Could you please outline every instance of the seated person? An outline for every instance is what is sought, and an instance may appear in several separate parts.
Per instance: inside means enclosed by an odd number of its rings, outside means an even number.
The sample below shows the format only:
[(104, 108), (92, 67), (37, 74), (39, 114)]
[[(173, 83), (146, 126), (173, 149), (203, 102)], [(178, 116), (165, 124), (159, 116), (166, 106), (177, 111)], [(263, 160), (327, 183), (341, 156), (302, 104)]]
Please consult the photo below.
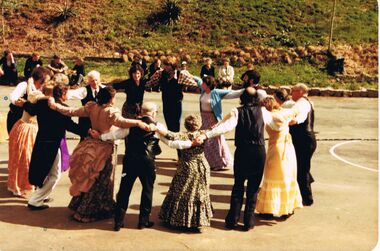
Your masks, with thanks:
[(206, 76), (211, 76), (215, 78), (215, 69), (213, 65), (212, 67), (212, 59), (210, 58), (206, 58), (205, 61), (205, 65), (202, 66), (200, 76), (202, 78)]
[(64, 63), (58, 55), (54, 55), (53, 58), (53, 59), (50, 64), (50, 65), (46, 66), (53, 72), (53, 74), (61, 73), (66, 74), (66, 72), (68, 69), (67, 65)]
[(36, 52), (34, 52), (26, 61), (24, 69), (24, 75), (26, 79), (30, 78), (32, 74), (32, 72), (35, 68), (43, 65), (42, 61), (40, 58), (40, 54)]
[(227, 58), (226, 57), (223, 61), (223, 66), (220, 67), (219, 70), (218, 76), (219, 86), (217, 87), (222, 88), (227, 88), (227, 89), (231, 88), (232, 85), (234, 80), (234, 70), (232, 66), (230, 66), (230, 60)]
[(6, 50), (4, 51), (4, 55), (0, 60), (0, 64), (2, 68), (1, 70), (0, 68), (0, 84), (12, 85), (16, 85), (18, 82), (18, 75), (17, 71), (16, 64), (13, 54), (10, 50)]
[(84, 61), (82, 58), (78, 57), (76, 57), (75, 62), (75, 64), (73, 68), (70, 72), (70, 80), (69, 85), (72, 86), (79, 86), (82, 82), (84, 79), (85, 74)]

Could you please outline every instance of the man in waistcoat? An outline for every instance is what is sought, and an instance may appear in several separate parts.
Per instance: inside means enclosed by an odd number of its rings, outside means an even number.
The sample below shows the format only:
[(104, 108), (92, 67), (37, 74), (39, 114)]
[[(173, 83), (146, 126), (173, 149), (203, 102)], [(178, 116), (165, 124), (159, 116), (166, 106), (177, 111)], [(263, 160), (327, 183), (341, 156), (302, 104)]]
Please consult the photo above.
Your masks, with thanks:
[[(81, 100), (82, 105), (85, 106), (88, 102), (92, 101), (96, 101), (96, 96), (100, 89), (104, 87), (104, 85), (100, 84), (100, 74), (98, 71), (92, 70), (94, 71), (90, 71), (87, 75), (87, 79), (88, 85), (77, 89), (73, 89), (68, 91), (67, 96), (69, 100)], [(91, 127), (91, 122), (89, 118), (87, 117), (80, 117), (79, 120), (79, 126), (83, 129), (81, 130), (88, 131)], [(81, 141), (84, 139), (83, 135), (82, 137), (81, 135)]]
[[(229, 131), (236, 127), (235, 132), (235, 144), (236, 148), (234, 158), (234, 185), (231, 193), (230, 208), (225, 220), (227, 229), (234, 229), (238, 223), (243, 202), (244, 190), (244, 184), (247, 179), (246, 202), (244, 213), (244, 230), (248, 231), (254, 227), (254, 212), (256, 201), (256, 195), (262, 179), (266, 155), (264, 136), (264, 120), (261, 106), (259, 104), (259, 97), (257, 92), (254, 87), (248, 87), (240, 97), (242, 106), (233, 109), (223, 120), (219, 125), (206, 133), (207, 138)], [(264, 97), (265, 93), (260, 95)]]
[[(149, 132), (135, 128), (128, 129), (118, 129), (101, 135), (100, 139), (104, 141), (120, 139), (127, 137), (127, 146), (123, 162), (123, 169), (121, 177), (121, 181), (119, 191), (117, 195), (117, 202), (115, 212), (115, 221), (114, 230), (119, 231), (124, 225), (124, 219), (129, 202), (129, 198), (135, 181), (138, 177), (142, 185), (142, 189), (139, 220), (138, 227), (140, 229), (153, 227), (154, 223), (149, 220), (152, 205), (153, 187), (156, 176), (156, 168), (154, 158), (155, 155), (159, 154), (161, 150), (158, 144), (158, 138), (155, 137), (155, 132)], [(137, 118), (148, 124), (156, 124), (157, 105), (152, 102), (144, 102), (141, 107), (141, 115)], [(95, 138), (99, 137), (98, 132), (91, 130), (90, 135)]]
[(307, 97), (308, 89), (305, 84), (299, 83), (292, 87), (291, 93), (292, 95), (292, 99), (296, 102), (295, 104), (300, 112), (295, 119), (290, 122), (290, 132), (295, 150), (297, 161), (297, 179), (300, 189), (304, 206), (311, 206), (313, 203), (313, 199), (311, 187), (311, 184), (314, 180), (310, 172), (311, 166), (311, 159), (315, 150), (317, 145), (314, 130), (314, 109), (312, 104)]

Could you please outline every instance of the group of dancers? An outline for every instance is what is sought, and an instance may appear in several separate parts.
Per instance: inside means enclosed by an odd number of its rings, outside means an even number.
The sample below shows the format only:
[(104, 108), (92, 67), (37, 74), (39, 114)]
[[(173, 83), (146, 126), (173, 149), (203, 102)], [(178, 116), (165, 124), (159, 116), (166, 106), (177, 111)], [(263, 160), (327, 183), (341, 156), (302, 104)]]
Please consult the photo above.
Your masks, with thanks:
[[(162, 69), (153, 74), (149, 81), (144, 81), (144, 69), (136, 63), (129, 70), (130, 78), (122, 82), (102, 86), (99, 71), (90, 71), (87, 76), (88, 85), (75, 89), (70, 89), (65, 85), (52, 81), (49, 71), (43, 67), (36, 68), (28, 80), (18, 84), (10, 96), (11, 104), (7, 119), (9, 134), (9, 161), (8, 190), (16, 196), (28, 198), (28, 209), (33, 210), (43, 210), (49, 208), (50, 194), (59, 180), (62, 172), (68, 170), (71, 183), (70, 190), (71, 200), (68, 207), (73, 211), (72, 218), (80, 222), (89, 222), (114, 217), (114, 231), (119, 231), (125, 224), (125, 216), (134, 182), (138, 177), (143, 187), (141, 197), (138, 229), (154, 226), (150, 218), (156, 171), (155, 158), (161, 151), (158, 140), (177, 150), (178, 166), (159, 213), (159, 218), (167, 226), (185, 228), (201, 232), (204, 227), (209, 226), (213, 215), (212, 203), (210, 199), (210, 170), (218, 171), (233, 166), (234, 178), (229, 211), (225, 218), (226, 228), (233, 229), (237, 227), (243, 203), (245, 181), (247, 181), (246, 198), (243, 221), (245, 231), (252, 229), (255, 224), (255, 212), (262, 217), (288, 217), (293, 214), (295, 209), (313, 204), (311, 185), (313, 179), (310, 173), (310, 161), (316, 147), (314, 132), (314, 107), (307, 97), (307, 85), (297, 84), (292, 87), (292, 101), (285, 90), (279, 89), (271, 97), (259, 86), (260, 74), (252, 69), (242, 75), (243, 84), (240, 90), (219, 90), (213, 76), (196, 77), (185, 71), (177, 71), (176, 63), (166, 60)], [(182, 88), (186, 84), (200, 87), (200, 115), (192, 114), (185, 118), (185, 132), (180, 132), (183, 93)], [(125, 151), (120, 185), (115, 202), (113, 198), (113, 173), (116, 163), (114, 142), (118, 139), (125, 139)], [(144, 100), (144, 90), (158, 85), (161, 89), (165, 126), (156, 120), (157, 104)], [(240, 98), (240, 105), (223, 118), (221, 102), (226, 98)], [(81, 140), (70, 156), (66, 140), (66, 129), (81, 136)], [(236, 150), (233, 159), (222, 134), (234, 129)], [(114, 105), (116, 90), (123, 90), (127, 96), (121, 112)], [(69, 99), (81, 99), (82, 107), (68, 107), (64, 102)], [(265, 149), (264, 127), (269, 136), (268, 149)], [(74, 116), (81, 117), (78, 124), (70, 119)]]

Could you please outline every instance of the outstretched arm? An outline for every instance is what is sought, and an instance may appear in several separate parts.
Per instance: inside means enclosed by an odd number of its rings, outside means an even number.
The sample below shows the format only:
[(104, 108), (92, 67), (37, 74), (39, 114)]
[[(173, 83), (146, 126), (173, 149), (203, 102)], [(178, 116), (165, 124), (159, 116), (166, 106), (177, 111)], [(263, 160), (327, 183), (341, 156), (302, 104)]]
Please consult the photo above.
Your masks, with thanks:
[(216, 126), (210, 130), (206, 131), (205, 135), (208, 138), (216, 137), (227, 132), (232, 130), (236, 127), (238, 120), (238, 112), (236, 108), (234, 108), (231, 112), (224, 117), (222, 121), (217, 124), (217, 126)]
[[(104, 133), (99, 136), (99, 138), (103, 141), (112, 141), (120, 139), (123, 139), (128, 136), (129, 132), (129, 129), (125, 128), (116, 128), (118, 129), (111, 130), (107, 133)], [(94, 135), (92, 133), (88, 133), (92, 136)], [(94, 131), (93, 129), (92, 131)]]
[(169, 140), (169, 138), (168, 134), (172, 132), (168, 131), (166, 127), (160, 123), (156, 123), (158, 124), (154, 128), (160, 139), (163, 142), (171, 148), (178, 149), (186, 149), (190, 148), (194, 145), (192, 141), (188, 140), (179, 140), (181, 139), (173, 140)]
[(146, 83), (145, 86), (147, 88), (149, 88), (159, 85), (159, 81), (161, 77), (162, 71), (162, 70), (160, 71), (156, 71)]
[[(196, 79), (192, 75), (181, 72), (180, 73), (178, 78), (178, 82), (179, 84), (195, 86), (199, 86), (199, 85)], [(201, 82), (200, 84), (202, 84)]]
[(243, 88), (244, 89), (236, 90), (232, 90), (223, 97), (225, 99), (230, 99), (239, 98), (241, 96), (245, 89)]
[(117, 127), (124, 128), (128, 128), (137, 126), (142, 129), (146, 131), (151, 131), (151, 130), (148, 124), (145, 123), (140, 120), (132, 119), (127, 119), (122, 117), (120, 113), (121, 112), (113, 112), (111, 115), (110, 120), (111, 118), (111, 124)]
[(53, 110), (55, 110), (66, 116), (73, 117), (73, 116), (84, 117), (88, 117), (89, 115), (85, 107), (76, 108), (74, 107), (66, 107), (60, 104), (56, 103), (55, 102), (54, 98), (50, 97), (48, 100), (49, 107)]

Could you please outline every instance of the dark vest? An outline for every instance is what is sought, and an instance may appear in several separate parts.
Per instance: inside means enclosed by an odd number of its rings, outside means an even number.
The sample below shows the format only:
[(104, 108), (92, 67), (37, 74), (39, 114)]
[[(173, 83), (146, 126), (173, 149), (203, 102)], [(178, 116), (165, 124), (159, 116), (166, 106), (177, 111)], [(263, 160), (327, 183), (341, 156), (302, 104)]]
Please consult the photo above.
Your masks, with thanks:
[(306, 120), (302, 123), (291, 126), (290, 127), (290, 132), (293, 138), (298, 136), (298, 135), (302, 136), (303, 135), (314, 135), (314, 109), (311, 103), (308, 98), (304, 97), (310, 104), (311, 105), (311, 109), (307, 116)]
[(92, 101), (96, 101), (95, 97), (93, 95), (92, 90), (90, 85), (88, 85), (85, 87), (87, 91), (87, 93), (86, 97), (81, 100), (82, 106), (83, 106), (89, 102)]
[[(92, 90), (90, 85), (87, 85), (86, 87), (87, 93), (86, 97), (81, 100), (82, 106), (85, 106), (88, 102), (92, 101), (96, 101), (95, 97), (93, 95)], [(89, 131), (87, 130), (91, 128), (91, 122), (89, 117), (79, 117), (79, 120), (78, 120), (80, 127), (85, 131)], [(85, 139), (83, 138), (85, 137), (81, 136), (81, 140)]]
[[(9, 108), (10, 106), (10, 110), (16, 118), (17, 117), (18, 117), (17, 120), (21, 118), (23, 113), (23, 108), (15, 105), (11, 103), (10, 102)], [(28, 96), (26, 92), (23, 97), (22, 95), (22, 99), (27, 100)]]
[(265, 145), (264, 136), (264, 124), (262, 112), (260, 106), (247, 105), (237, 108), (238, 112), (238, 122), (235, 131), (235, 146), (238, 147), (250, 145)]
[[(157, 152), (157, 146), (159, 149), (158, 139), (154, 137), (155, 132), (148, 132), (138, 127), (131, 127), (127, 139), (127, 145), (126, 149), (128, 149), (127, 154), (146, 155), (152, 157), (159, 154), (161, 152)], [(152, 123), (157, 124), (152, 118), (148, 116), (143, 117), (138, 119), (148, 124)]]

